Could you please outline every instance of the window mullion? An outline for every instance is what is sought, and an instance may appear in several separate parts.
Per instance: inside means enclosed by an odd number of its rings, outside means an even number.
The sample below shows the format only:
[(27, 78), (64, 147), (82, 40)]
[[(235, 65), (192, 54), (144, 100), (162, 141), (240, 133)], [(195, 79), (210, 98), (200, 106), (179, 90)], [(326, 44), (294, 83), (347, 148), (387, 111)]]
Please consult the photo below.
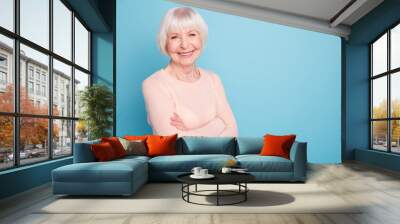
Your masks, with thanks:
[[(71, 68), (71, 88), (72, 94), (71, 117), (75, 118), (75, 70), (75, 18), (75, 13), (76, 12), (72, 11), (71, 19), (72, 27), (71, 31), (72, 29), (71, 36), (72, 34), (71, 43), (72, 48), (71, 51), (71, 56), (73, 66)], [(71, 141), (71, 145), (72, 155), (74, 154), (75, 136), (75, 131), (76, 121), (72, 121)]]
[[(19, 106), (20, 96), (20, 42), (18, 38), (14, 39), (14, 69), (13, 67), (14, 75), (14, 112), (19, 114), (20, 110), (20, 104)], [(14, 133), (13, 137), (14, 141), (14, 166), (19, 166), (20, 162), (20, 155), (19, 151), (20, 147), (20, 119), (19, 117), (14, 116)], [(20, 32), (20, 0), (14, 0), (14, 30), (18, 36)]]
[[(387, 74), (387, 102), (388, 118), (390, 118), (392, 117), (391, 108), (391, 74), (392, 73)], [(387, 125), (387, 134), (388, 146), (387, 151), (390, 152), (391, 152), (391, 142), (392, 144), (391, 135), (391, 125), (392, 121), (390, 120), (388, 120)], [(391, 70), (390, 69), (390, 29), (387, 33), (387, 71)]]
[[(53, 137), (52, 139), (53, 131), (53, 118), (52, 120), (53, 112), (53, 96), (52, 98), (53, 92), (52, 94), (53, 86), (53, 59), (52, 55), (49, 55), (49, 61), (48, 82), (49, 83), (48, 90), (49, 91), (48, 98), (48, 104), (49, 108), (48, 112), (50, 116), (49, 120), (48, 121), (48, 145), (49, 159), (53, 159)], [(49, 0), (49, 48), (50, 52), (53, 52), (53, 0)]]
[(372, 75), (373, 69), (373, 50), (372, 43), (369, 47), (369, 53), (370, 51), (369, 60), (370, 64), (369, 69), (370, 69), (369, 73), (370, 77), (369, 79), (370, 81), (369, 86), (370, 84), (369, 99), (369, 111), (370, 119), (369, 126), (369, 130), (370, 136), (369, 134), (370, 142), (369, 140), (370, 149), (373, 149), (373, 129), (372, 131), (373, 125), (373, 120), (372, 122), (373, 116), (373, 94), (373, 78), (372, 80), (373, 73)]

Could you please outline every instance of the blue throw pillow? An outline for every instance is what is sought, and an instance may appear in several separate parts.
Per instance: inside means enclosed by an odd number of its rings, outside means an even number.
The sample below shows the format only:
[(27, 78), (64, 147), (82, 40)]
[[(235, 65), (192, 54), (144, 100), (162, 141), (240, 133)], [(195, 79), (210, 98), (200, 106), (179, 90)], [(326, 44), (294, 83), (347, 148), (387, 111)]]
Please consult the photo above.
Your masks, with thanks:
[(237, 155), (250, 154), (258, 154), (260, 153), (263, 146), (263, 137), (238, 137), (236, 138), (237, 144), (236, 153)]
[(78, 163), (95, 162), (96, 160), (94, 155), (92, 151), (91, 150), (91, 145), (94, 144), (98, 144), (102, 141), (98, 140), (94, 140), (92, 141), (88, 141), (79, 143), (75, 143), (74, 151), (73, 156), (73, 161), (74, 163)]
[(188, 154), (192, 155), (199, 154), (218, 154), (235, 155), (235, 141), (234, 137), (203, 137), (187, 136), (182, 138), (178, 141), (179, 145), (177, 149), (177, 154)]

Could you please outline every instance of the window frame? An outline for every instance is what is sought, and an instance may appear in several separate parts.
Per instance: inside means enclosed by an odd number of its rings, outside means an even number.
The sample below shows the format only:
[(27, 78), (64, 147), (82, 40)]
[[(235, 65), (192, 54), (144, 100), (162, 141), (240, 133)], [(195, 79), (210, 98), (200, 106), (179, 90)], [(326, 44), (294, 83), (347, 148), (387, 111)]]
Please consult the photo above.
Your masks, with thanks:
[[(75, 10), (64, 0), (59, 0), (67, 9), (71, 11), (71, 16), (70, 20), (71, 24), (71, 58), (67, 59), (53, 51), (53, 33), (54, 31), (53, 26), (54, 22), (53, 13), (53, 0), (48, 0), (49, 4), (49, 50), (20, 35), (20, 0), (14, 0), (13, 3), (14, 16), (13, 21), (14, 30), (12, 31), (0, 26), (0, 35), (13, 39), (13, 60), (11, 74), (14, 80), (13, 106), (14, 108), (13, 112), (4, 112), (0, 111), (0, 116), (9, 117), (13, 118), (13, 166), (0, 168), (0, 172), (17, 168), (73, 156), (75, 139), (75, 130), (76, 122), (80, 118), (75, 116), (75, 108), (71, 107), (72, 113), (68, 116), (59, 116), (53, 115), (53, 60), (57, 60), (71, 67), (71, 83), (74, 84), (75, 80), (75, 69), (87, 74), (89, 78), (88, 86), (92, 86), (92, 61), (91, 53), (92, 45), (91, 41), (92, 35), (92, 31)], [(20, 43), (48, 56), (49, 60), (48, 65), (48, 80), (45, 93), (48, 97), (48, 111), (46, 115), (21, 113), (20, 108)], [(47, 158), (36, 162), (21, 164), (20, 157), (20, 118), (43, 118), (47, 119), (48, 125), (47, 147), (48, 153)], [(53, 123), (58, 120), (71, 121), (71, 153), (67, 155), (57, 156), (53, 155), (54, 151), (53, 142)], [(88, 32), (88, 70), (75, 63), (75, 18), (81, 23)], [(26, 75), (26, 81), (30, 80), (36, 84), (36, 68), (33, 72), (33, 79), (31, 80), (29, 72)], [(71, 90), (72, 95), (71, 104), (74, 105), (75, 101), (75, 85), (72, 85)], [(38, 83), (41, 83), (41, 73), (40, 71)]]
[[(392, 130), (392, 121), (400, 121), (400, 117), (392, 117), (392, 102), (391, 95), (392, 87), (391, 83), (392, 75), (396, 75), (396, 73), (400, 72), (400, 67), (391, 69), (391, 30), (397, 26), (400, 26), (400, 21), (397, 21), (388, 28), (369, 43), (368, 42), (369, 58), (369, 100), (369, 149), (375, 151), (389, 153), (398, 155), (400, 152), (392, 152), (392, 138), (391, 134)], [(386, 77), (387, 95), (387, 104), (386, 106), (387, 114), (386, 118), (373, 118), (373, 82), (374, 80), (382, 77)], [(387, 64), (386, 71), (382, 73), (374, 75), (373, 72), (373, 44), (386, 34), (387, 36)], [(385, 151), (374, 148), (373, 139), (373, 127), (372, 123), (375, 121), (386, 121), (387, 131), (386, 146), (387, 146)]]

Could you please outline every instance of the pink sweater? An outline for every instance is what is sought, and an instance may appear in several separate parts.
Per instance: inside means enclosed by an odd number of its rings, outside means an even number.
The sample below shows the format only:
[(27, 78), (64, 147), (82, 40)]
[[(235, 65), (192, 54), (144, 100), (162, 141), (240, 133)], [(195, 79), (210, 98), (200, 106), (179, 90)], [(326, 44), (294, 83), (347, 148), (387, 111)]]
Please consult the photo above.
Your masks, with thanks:
[[(152, 128), (154, 134), (161, 135), (169, 135), (177, 133), (180, 136), (237, 136), (238, 134), (236, 122), (231, 109), (225, 95), (223, 86), (218, 76), (208, 71), (200, 70), (201, 77), (196, 82), (186, 82), (176, 79), (161, 69), (143, 81), (142, 88), (148, 116), (148, 122)], [(177, 113), (189, 130), (185, 131), (180, 130), (170, 124), (170, 119), (173, 115), (173, 113)]]

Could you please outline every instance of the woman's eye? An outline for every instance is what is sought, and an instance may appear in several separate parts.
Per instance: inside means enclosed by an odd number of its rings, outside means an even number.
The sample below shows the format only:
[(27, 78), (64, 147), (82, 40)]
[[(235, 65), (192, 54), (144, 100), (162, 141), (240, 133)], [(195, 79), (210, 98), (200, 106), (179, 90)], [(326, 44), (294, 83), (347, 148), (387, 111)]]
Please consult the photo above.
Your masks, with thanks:
[(177, 38), (177, 36), (171, 36), (171, 37), (169, 38), (173, 40)]
[(189, 34), (190, 37), (195, 37), (197, 35), (194, 33)]

